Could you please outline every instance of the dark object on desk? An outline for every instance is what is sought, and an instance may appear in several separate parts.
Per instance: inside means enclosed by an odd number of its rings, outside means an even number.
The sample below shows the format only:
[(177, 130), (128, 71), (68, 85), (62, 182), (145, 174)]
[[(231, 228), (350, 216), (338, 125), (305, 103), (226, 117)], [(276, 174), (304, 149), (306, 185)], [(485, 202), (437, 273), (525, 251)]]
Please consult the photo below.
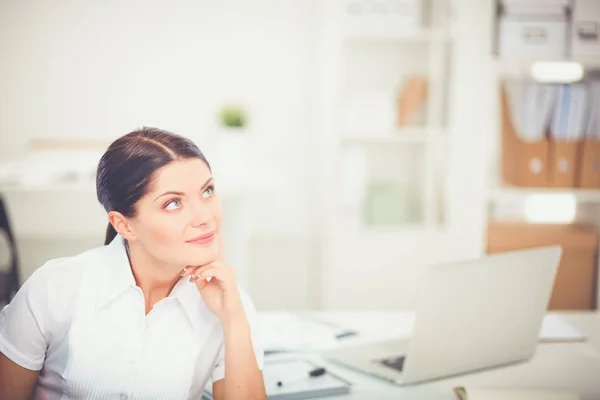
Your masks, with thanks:
[[(326, 372), (325, 368), (319, 367), (310, 371), (307, 377), (300, 379), (301, 380), (308, 379), (306, 378), (318, 377), (324, 375)], [(280, 381), (277, 382), (277, 386), (282, 387), (284, 382), (280, 380)], [(288, 384), (293, 383), (298, 381), (290, 381), (292, 382), (288, 382)]]
[[(275, 360), (266, 358), (263, 369), (263, 377), (267, 394), (269, 400), (289, 400), (320, 399), (332, 396), (336, 396), (347, 395), (350, 391), (352, 383), (326, 369), (312, 361), (300, 358), (298, 359), (283, 359)], [(211, 392), (212, 387), (208, 384), (201, 400), (213, 400)], [(278, 381), (286, 382), (279, 387)]]
[(9, 249), (10, 259), (8, 269), (4, 266), (0, 266), (0, 305), (4, 304), (8, 304), (19, 289), (19, 263), (17, 249), (15, 239), (9, 223), (8, 212), (5, 203), (0, 196), (0, 232), (3, 233), (7, 240)]
[(348, 337), (352, 337), (358, 335), (358, 332), (353, 330), (346, 330), (336, 334), (336, 339), (340, 340)]
[(398, 356), (396, 357), (391, 357), (383, 359), (377, 360), (374, 361), (380, 363), (387, 367), (395, 369), (402, 372), (405, 359), (405, 356)]

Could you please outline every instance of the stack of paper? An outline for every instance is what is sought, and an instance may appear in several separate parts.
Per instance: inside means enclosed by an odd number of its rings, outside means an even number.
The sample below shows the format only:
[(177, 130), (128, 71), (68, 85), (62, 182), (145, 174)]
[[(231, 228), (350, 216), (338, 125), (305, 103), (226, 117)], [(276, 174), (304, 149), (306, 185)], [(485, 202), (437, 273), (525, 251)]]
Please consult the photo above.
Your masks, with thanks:
[(286, 312), (273, 312), (271, 313), (260, 313), (258, 319), (258, 327), (263, 347), (266, 353), (289, 351), (316, 351), (330, 349), (337, 345), (339, 335), (349, 331), (336, 325), (316, 321), (302, 316)]
[(585, 84), (581, 83), (556, 85), (544, 84), (513, 79), (505, 81), (505, 86), (509, 101), (510, 114), (517, 134), (523, 141), (538, 141), (544, 138), (548, 129), (553, 140), (577, 141), (584, 138), (600, 140), (600, 82), (596, 81)]
[(551, 137), (557, 140), (579, 140), (583, 138), (583, 134), (586, 127), (586, 118), (588, 90), (586, 86), (582, 84), (573, 84), (569, 85), (559, 85), (558, 94), (553, 117), (550, 129)]
[(538, 141), (544, 139), (546, 131), (552, 117), (555, 107), (557, 95), (557, 87), (553, 85), (540, 84), (532, 82), (513, 80), (508, 80), (505, 85), (509, 101), (510, 113), (515, 130), (518, 136), (525, 141)]

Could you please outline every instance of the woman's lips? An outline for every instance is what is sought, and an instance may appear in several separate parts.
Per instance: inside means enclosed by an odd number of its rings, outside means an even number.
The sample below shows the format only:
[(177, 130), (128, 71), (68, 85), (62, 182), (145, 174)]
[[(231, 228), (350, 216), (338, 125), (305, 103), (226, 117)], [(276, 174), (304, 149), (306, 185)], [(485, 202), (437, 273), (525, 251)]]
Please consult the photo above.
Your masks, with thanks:
[(211, 243), (214, 239), (215, 232), (211, 232), (186, 241), (187, 243), (196, 244), (200, 244), (202, 245)]

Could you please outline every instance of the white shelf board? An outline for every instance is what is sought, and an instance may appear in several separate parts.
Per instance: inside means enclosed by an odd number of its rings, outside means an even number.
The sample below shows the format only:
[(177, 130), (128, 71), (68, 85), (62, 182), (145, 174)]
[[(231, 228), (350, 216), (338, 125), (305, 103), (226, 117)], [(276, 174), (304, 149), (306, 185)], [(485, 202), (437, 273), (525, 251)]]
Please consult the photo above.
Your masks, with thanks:
[(371, 32), (367, 31), (363, 32), (349, 30), (344, 32), (344, 39), (349, 42), (374, 41), (407, 43), (416, 42), (443, 41), (449, 41), (453, 38), (450, 32), (433, 28), (422, 28), (417, 30), (411, 31), (393, 33), (379, 32)]
[(600, 57), (579, 57), (555, 59), (531, 59), (525, 58), (503, 59), (496, 59), (496, 68), (499, 74), (507, 76), (514, 75), (526, 75), (530, 73), (531, 67), (535, 62), (576, 62), (582, 65), (585, 70), (595, 70), (600, 69)]
[(490, 190), (489, 195), (489, 200), (493, 202), (499, 202), (521, 200), (527, 196), (545, 194), (564, 194), (573, 195), (578, 202), (585, 203), (600, 203), (600, 189), (589, 189), (567, 188), (530, 188), (506, 187), (504, 188), (498, 188)]
[(341, 142), (345, 145), (351, 145), (388, 144), (392, 145), (413, 144), (425, 144), (433, 142), (445, 140), (444, 130), (421, 128), (401, 128), (399, 129), (393, 129), (385, 134), (381, 133), (376, 133), (372, 135), (364, 134), (360, 132), (352, 132), (341, 136)]

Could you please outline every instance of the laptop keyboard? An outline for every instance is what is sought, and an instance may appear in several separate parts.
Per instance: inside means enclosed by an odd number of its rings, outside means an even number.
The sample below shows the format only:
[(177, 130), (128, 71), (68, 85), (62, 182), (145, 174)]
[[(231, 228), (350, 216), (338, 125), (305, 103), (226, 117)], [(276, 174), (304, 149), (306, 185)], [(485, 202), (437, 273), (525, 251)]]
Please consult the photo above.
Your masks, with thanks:
[(390, 368), (394, 369), (398, 371), (402, 371), (405, 359), (405, 356), (393, 356), (395, 357), (390, 357), (382, 359), (376, 360), (374, 360), (374, 361), (383, 365)]

